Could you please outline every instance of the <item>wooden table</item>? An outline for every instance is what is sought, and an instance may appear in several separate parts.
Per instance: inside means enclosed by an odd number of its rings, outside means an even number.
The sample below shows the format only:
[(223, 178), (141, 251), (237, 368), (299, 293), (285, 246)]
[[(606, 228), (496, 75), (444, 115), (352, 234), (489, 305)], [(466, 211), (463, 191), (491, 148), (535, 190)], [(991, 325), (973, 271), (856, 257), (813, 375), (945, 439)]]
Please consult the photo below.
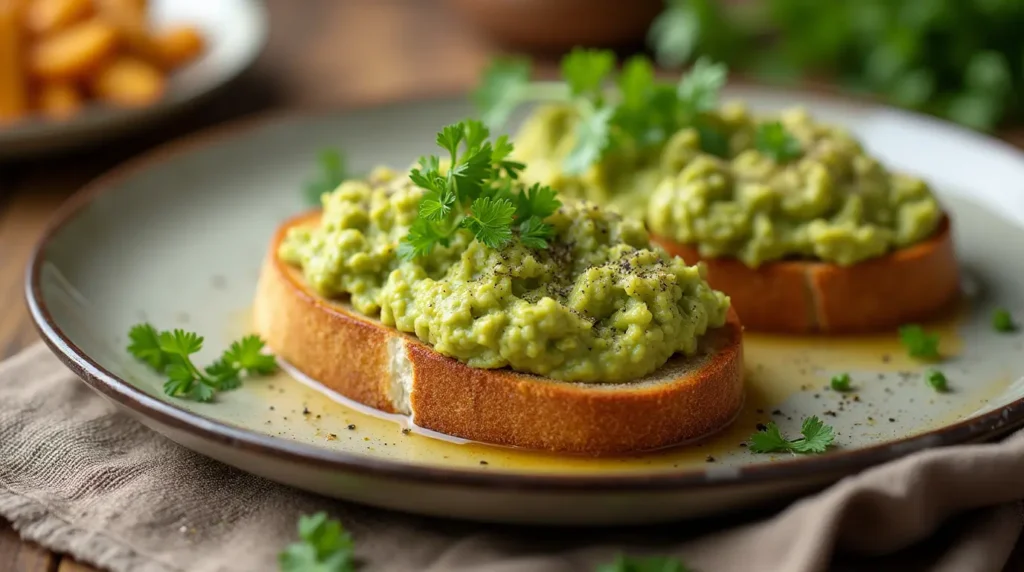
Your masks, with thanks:
[[(94, 151), (12, 165), (0, 165), (0, 300), (23, 300), (23, 271), (35, 240), (54, 209), (85, 182), (122, 161), (156, 144), (214, 123), (274, 107), (340, 105), (399, 98), (413, 94), (452, 92), (472, 85), (484, 64), (498, 49), (433, 0), (267, 0), (272, 22), (269, 45), (253, 69), (197, 112), (171, 126)], [(6, 522), (0, 520), (0, 572), (83, 572), (95, 569), (22, 541)], [(39, 339), (22, 304), (8, 304), (0, 315), (0, 360), (10, 356)], [(1024, 570), (1024, 557), (1018, 556), (1007, 570)], [(1024, 131), (1007, 137), (1024, 144)]]

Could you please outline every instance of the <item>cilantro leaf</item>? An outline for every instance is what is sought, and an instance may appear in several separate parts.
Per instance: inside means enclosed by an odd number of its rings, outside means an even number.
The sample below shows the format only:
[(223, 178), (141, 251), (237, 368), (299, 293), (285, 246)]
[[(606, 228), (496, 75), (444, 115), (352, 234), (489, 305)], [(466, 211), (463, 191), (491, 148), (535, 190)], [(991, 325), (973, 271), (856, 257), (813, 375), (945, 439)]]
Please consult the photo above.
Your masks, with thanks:
[(849, 391), (851, 388), (851, 377), (848, 373), (836, 374), (831, 378), (830, 383), (831, 388), (836, 391), (843, 392)]
[(825, 424), (815, 416), (811, 416), (803, 421), (801, 431), (803, 438), (795, 440), (791, 442), (791, 448), (793, 452), (802, 454), (811, 453), (824, 453), (834, 440), (834, 431), (832, 427)]
[(172, 331), (160, 333), (158, 338), (161, 350), (167, 353), (184, 357), (201, 351), (204, 339), (193, 332), (188, 332), (181, 329), (176, 329)]
[(421, 200), (419, 207), (419, 214), (429, 221), (442, 221), (449, 215), (456, 202), (456, 197), (454, 192), (446, 185), (442, 191), (432, 190), (428, 191)]
[(601, 565), (597, 568), (595, 572), (693, 572), (681, 560), (671, 557), (633, 557), (619, 554), (613, 562)]
[(597, 101), (601, 101), (601, 89), (603, 83), (615, 66), (615, 54), (609, 50), (588, 49), (576, 47), (561, 61), (562, 75), (569, 87), (572, 96), (589, 96)]
[(832, 427), (824, 424), (814, 415), (803, 420), (801, 431), (802, 437), (797, 439), (791, 440), (786, 439), (774, 422), (769, 422), (764, 430), (753, 433), (749, 439), (749, 447), (752, 452), (759, 453), (789, 452), (795, 454), (824, 453), (834, 441), (834, 431)]
[(690, 71), (682, 77), (677, 87), (677, 92), (682, 106), (687, 113), (693, 115), (713, 109), (717, 103), (720, 91), (724, 87), (728, 71), (726, 65), (719, 63), (714, 63), (706, 57), (701, 57), (695, 63)]
[(231, 344), (220, 358), (201, 370), (195, 365), (190, 356), (201, 351), (204, 339), (197, 334), (179, 329), (160, 332), (150, 324), (137, 324), (130, 329), (129, 337), (133, 340), (127, 351), (167, 378), (162, 389), (168, 396), (189, 398), (202, 402), (211, 401), (217, 392), (234, 389), (241, 385), (241, 374), (252, 375), (270, 374), (277, 369), (274, 356), (263, 353), (264, 343), (258, 336), (249, 335)]
[(222, 358), (211, 364), (204, 369), (205, 373), (213, 380), (215, 386), (220, 390), (229, 390), (238, 388), (241, 385), (240, 370), (236, 365)]
[(463, 121), (465, 137), (466, 147), (469, 151), (474, 151), (480, 148), (485, 142), (490, 135), (490, 131), (481, 121), (473, 119), (467, 119)]
[(131, 328), (128, 335), (131, 342), (127, 349), (134, 357), (146, 363), (156, 371), (162, 372), (169, 362), (169, 356), (160, 347), (159, 334), (153, 326), (147, 323), (136, 324)]
[(565, 160), (564, 168), (567, 173), (578, 174), (585, 172), (587, 168), (601, 157), (609, 141), (610, 121), (615, 109), (611, 107), (603, 107), (588, 112), (581, 118), (577, 128), (576, 144)]
[(418, 257), (428, 255), (432, 252), (434, 245), (441, 242), (448, 237), (438, 232), (435, 226), (428, 220), (424, 218), (418, 218), (411, 226), (406, 236), (399, 242), (398, 255), (402, 260), (412, 260)]
[(906, 347), (909, 355), (916, 358), (928, 360), (938, 359), (940, 356), (938, 349), (939, 342), (939, 338), (938, 334), (932, 334), (925, 332), (921, 326), (916, 324), (908, 324), (900, 327), (898, 332), (901, 343)]
[(525, 219), (519, 226), (520, 240), (524, 246), (534, 249), (543, 249), (548, 247), (548, 241), (554, 234), (554, 228), (544, 222), (541, 218), (535, 216)]
[(453, 179), (457, 196), (469, 199), (478, 197), (483, 186), (492, 176), (492, 166), (491, 161), (492, 151), (490, 144), (486, 144), (464, 158), (455, 166), (450, 171)]
[(523, 58), (500, 58), (494, 60), (484, 71), (481, 83), (471, 96), (474, 103), (480, 112), (484, 123), (495, 128), (505, 123), (514, 109), (521, 101), (521, 97), (529, 81), (531, 70), (530, 62)]
[(666, 3), (667, 7), (652, 23), (648, 33), (648, 40), (653, 46), (659, 64), (668, 67), (677, 67), (688, 61), (694, 52), (700, 38), (701, 28), (700, 18), (689, 2), (685, 0), (671, 0)]
[(465, 218), (465, 224), (474, 234), (477, 240), (492, 248), (499, 248), (511, 240), (512, 234), (510, 226), (515, 214), (515, 206), (509, 201), (505, 199), (496, 199), (489, 197), (480, 197), (473, 202), (470, 214)]
[(531, 217), (537, 217), (542, 220), (553, 214), (563, 204), (558, 200), (556, 191), (549, 186), (543, 186), (537, 183), (521, 192), (517, 197), (516, 218), (522, 222)]
[(345, 531), (340, 522), (329, 518), (326, 513), (320, 512), (311, 516), (301, 515), (298, 525), (298, 529), (300, 541), (292, 544), (279, 554), (278, 561), (282, 572), (355, 572), (354, 545), (351, 535)]
[(779, 121), (760, 123), (755, 133), (755, 147), (763, 154), (771, 158), (778, 163), (784, 163), (799, 157), (803, 151), (800, 143)]
[(441, 131), (437, 134), (436, 141), (439, 147), (449, 151), (453, 167), (456, 162), (456, 157), (460, 144), (465, 136), (465, 124), (457, 123), (444, 126)]
[(276, 372), (277, 364), (274, 355), (263, 353), (265, 343), (258, 335), (248, 335), (232, 343), (222, 356), (222, 361), (227, 364), (250, 375), (264, 375)]
[(316, 177), (308, 182), (304, 188), (306, 200), (309, 204), (318, 205), (323, 194), (335, 190), (348, 176), (348, 172), (345, 157), (338, 149), (330, 148), (322, 151), (318, 159), (318, 171)]
[(648, 59), (642, 56), (635, 56), (626, 61), (618, 81), (618, 85), (622, 100), (621, 105), (626, 108), (636, 110), (642, 110), (650, 100), (651, 93), (655, 86), (654, 68)]
[(491, 161), (499, 176), (503, 171), (506, 176), (513, 180), (518, 178), (519, 174), (525, 167), (524, 163), (512, 160), (508, 158), (513, 151), (513, 147), (507, 135), (503, 135), (496, 139), (492, 147)]

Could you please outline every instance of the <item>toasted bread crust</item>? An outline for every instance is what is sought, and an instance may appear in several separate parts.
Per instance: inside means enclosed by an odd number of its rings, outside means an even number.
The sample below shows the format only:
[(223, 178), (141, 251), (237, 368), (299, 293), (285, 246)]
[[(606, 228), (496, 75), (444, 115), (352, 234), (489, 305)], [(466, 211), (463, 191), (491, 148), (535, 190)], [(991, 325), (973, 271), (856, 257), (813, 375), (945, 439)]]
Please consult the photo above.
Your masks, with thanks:
[(388, 346), (397, 337), (413, 371), (409, 403), (415, 425), (470, 440), (502, 445), (590, 455), (622, 454), (655, 449), (697, 439), (720, 430), (734, 419), (743, 404), (742, 327), (732, 311), (725, 326), (709, 333), (703, 342), (704, 353), (689, 360), (678, 355), (653, 375), (631, 384), (590, 384), (561, 382), (506, 370), (477, 369), (440, 354), (416, 339), (357, 314), (341, 304), (320, 298), (304, 284), (301, 273), (275, 256), (280, 242), (291, 225), (315, 224), (320, 213), (311, 213), (288, 221), (275, 236), (261, 274), (254, 305), (255, 328), (274, 352), (304, 373), (342, 395), (385, 412), (396, 412), (389, 393), (393, 373)]
[(792, 333), (851, 333), (886, 330), (910, 322), (927, 319), (940, 312), (958, 298), (960, 291), (960, 277), (954, 250), (950, 219), (945, 216), (934, 235), (925, 241), (880, 257), (849, 266), (813, 261), (782, 261), (751, 268), (734, 259), (701, 257), (695, 247), (678, 244), (658, 236), (651, 237), (669, 252), (692, 264), (702, 261), (707, 265), (709, 285), (728, 294), (745, 327), (753, 331)]

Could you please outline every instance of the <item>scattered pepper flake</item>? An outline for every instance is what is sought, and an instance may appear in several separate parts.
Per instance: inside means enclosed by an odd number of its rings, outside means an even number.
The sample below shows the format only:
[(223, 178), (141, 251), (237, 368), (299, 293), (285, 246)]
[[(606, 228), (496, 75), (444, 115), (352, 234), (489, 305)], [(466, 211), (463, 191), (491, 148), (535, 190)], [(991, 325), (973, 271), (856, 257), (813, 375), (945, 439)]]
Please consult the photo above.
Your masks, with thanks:
[(354, 424), (349, 424), (347, 427), (348, 430), (354, 430), (356, 429), (356, 425)]

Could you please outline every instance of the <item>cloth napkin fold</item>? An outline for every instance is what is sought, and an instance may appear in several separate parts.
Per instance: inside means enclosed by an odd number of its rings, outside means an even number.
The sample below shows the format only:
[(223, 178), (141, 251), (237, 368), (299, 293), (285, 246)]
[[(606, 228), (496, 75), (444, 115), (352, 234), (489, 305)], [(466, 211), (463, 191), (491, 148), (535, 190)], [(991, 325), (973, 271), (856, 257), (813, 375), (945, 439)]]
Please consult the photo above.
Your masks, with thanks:
[(114, 572), (228, 571), (255, 572), (276, 570), (276, 554), (295, 538), (297, 516), (323, 509), (342, 521), (355, 538), (362, 571), (402, 571), (569, 572), (590, 570), (620, 553), (677, 555), (699, 572), (815, 572), (825, 570), (886, 570), (942, 572), (998, 572), (1004, 569), (1024, 524), (1020, 501), (1024, 496), (1024, 432), (1000, 442), (924, 451), (847, 479), (776, 514), (755, 513), (725, 518), (633, 529), (595, 530), (502, 527), (402, 515), (318, 497), (252, 476), (186, 450), (141, 426), (76, 379), (40, 344), (0, 365), (0, 513), (26, 538)]

